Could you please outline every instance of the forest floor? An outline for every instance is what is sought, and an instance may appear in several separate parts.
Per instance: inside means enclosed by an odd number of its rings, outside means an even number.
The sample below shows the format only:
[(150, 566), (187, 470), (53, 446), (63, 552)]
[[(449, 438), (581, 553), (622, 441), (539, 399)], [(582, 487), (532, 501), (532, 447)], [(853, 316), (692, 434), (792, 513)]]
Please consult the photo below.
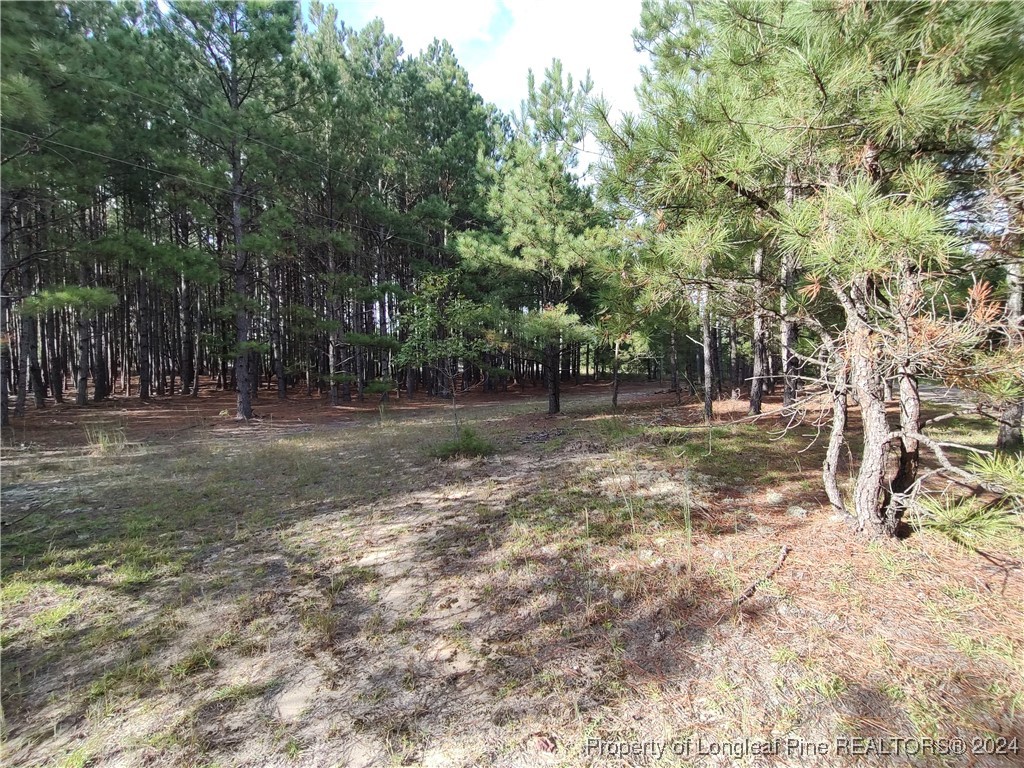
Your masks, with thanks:
[[(331, 407), (299, 396), (282, 404), (261, 393), (256, 423), (235, 423), (229, 393), (32, 411), (3, 441), (2, 670), (4, 766), (223, 766), (952, 765), (1021, 765), (1021, 754), (992, 754), (1015, 739), (1024, 751), (1024, 575), (925, 530), (891, 544), (865, 541), (829, 511), (819, 484), (824, 435), (808, 421), (783, 434), (775, 403), (759, 421), (746, 420), (744, 402), (722, 401), (713, 428), (698, 427), (700, 405), (641, 385), (628, 386), (618, 413), (611, 413), (607, 386), (587, 385), (565, 393), (563, 415), (549, 420), (538, 392), (463, 399), (459, 418), (497, 448), (489, 457), (440, 461), (430, 450), (452, 434), (450, 409), (434, 399)], [(982, 447), (993, 443), (992, 429), (970, 418), (942, 422), (943, 433)], [(1024, 544), (1020, 537), (1000, 543), (1000, 556), (1020, 560)], [(792, 547), (780, 569), (739, 602), (778, 563), (784, 546)]]

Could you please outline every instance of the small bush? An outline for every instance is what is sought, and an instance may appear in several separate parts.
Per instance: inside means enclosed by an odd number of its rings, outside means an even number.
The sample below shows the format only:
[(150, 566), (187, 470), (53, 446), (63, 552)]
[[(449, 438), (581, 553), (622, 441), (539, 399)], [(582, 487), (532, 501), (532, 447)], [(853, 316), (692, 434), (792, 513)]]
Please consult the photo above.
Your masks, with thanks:
[(444, 442), (437, 446), (431, 451), (431, 455), (437, 458), (446, 459), (457, 457), (465, 458), (489, 455), (495, 452), (495, 448), (491, 443), (480, 437), (471, 428), (463, 428), (460, 432), (458, 438)]

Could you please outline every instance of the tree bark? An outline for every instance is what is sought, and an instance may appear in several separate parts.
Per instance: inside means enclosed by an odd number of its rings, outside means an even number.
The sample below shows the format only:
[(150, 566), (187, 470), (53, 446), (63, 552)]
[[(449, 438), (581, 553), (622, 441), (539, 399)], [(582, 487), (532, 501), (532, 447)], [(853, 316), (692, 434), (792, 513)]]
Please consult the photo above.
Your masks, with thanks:
[(713, 414), (714, 379), (713, 372), (713, 349), (710, 313), (710, 296), (706, 290), (702, 298), (701, 313), (703, 353), (703, 393), (704, 397), (703, 418), (705, 423), (710, 424)]
[(845, 439), (845, 432), (848, 420), (848, 402), (847, 398), (848, 376), (846, 366), (844, 363), (832, 385), (831, 393), (832, 403), (832, 423), (829, 440), (823, 465), (823, 481), (826, 494), (833, 509), (837, 512), (846, 513), (846, 505), (839, 486), (838, 473), (842, 447)]
[(670, 335), (670, 352), (671, 374), (671, 384), (675, 397), (675, 402), (678, 406), (681, 402), (681, 396), (679, 376), (678, 348), (676, 330), (673, 328)]
[(0, 302), (0, 427), (10, 426), (10, 409), (8, 385), (9, 381), (9, 372), (11, 368), (10, 339), (7, 324), (9, 300), (5, 295)]
[(620, 367), (620, 342), (617, 338), (614, 345), (612, 389), (612, 402), (613, 410), (617, 410), (620, 381), (619, 373)]
[[(1008, 290), (1004, 313), (1009, 335), (1008, 342), (1011, 346), (1019, 345), (1024, 334), (1024, 264), (1019, 261), (1011, 261), (1006, 265)], [(1022, 432), (1022, 417), (1024, 417), (1024, 401), (1018, 400), (1005, 405), (1000, 413), (996, 449), (1000, 451), (1014, 451), (1024, 448), (1024, 432)]]
[(560, 370), (559, 363), (560, 355), (559, 342), (555, 340), (546, 343), (544, 349), (544, 374), (548, 397), (548, 415), (557, 415), (560, 411)]
[(863, 318), (867, 316), (867, 299), (871, 286), (867, 275), (856, 279), (851, 295), (845, 295), (837, 285), (836, 291), (845, 301), (851, 382), (852, 388), (860, 406), (863, 432), (863, 448), (860, 467), (854, 490), (854, 509), (859, 529), (872, 535), (894, 536), (899, 522), (890, 505), (891, 496), (887, 481), (887, 458), (891, 441), (880, 384), (878, 365), (878, 352), (869, 327)]
[(136, 322), (139, 345), (138, 367), (139, 373), (139, 399), (146, 402), (151, 397), (152, 376), (151, 353), (151, 321), (149, 295), (149, 287), (144, 277), (140, 276), (138, 293), (139, 299), (139, 310)]
[[(19, 331), (18, 340), (18, 369), (17, 392), (14, 412), (16, 416), (23, 417), (26, 412), (26, 405), (29, 382), (30, 356), (30, 337), (29, 328), (32, 322), (31, 318), (25, 315), (21, 315), (18, 322)], [(26, 269), (22, 266), (22, 291), (25, 284), (24, 276)], [(24, 297), (29, 294), (23, 293)]]
[(106, 398), (109, 393), (107, 366), (105, 352), (105, 341), (103, 331), (103, 321), (101, 317), (97, 316), (91, 319), (93, 334), (92, 368), (93, 382), (93, 400), (98, 402)]
[(85, 315), (85, 308), (79, 310), (79, 315), (77, 323), (78, 333), (78, 367), (76, 393), (76, 405), (85, 406), (88, 402), (88, 378), (90, 367), (90, 353), (91, 339), (89, 319)]
[(240, 150), (233, 145), (231, 155), (231, 222), (234, 246), (233, 283), (236, 304), (235, 315), (235, 376), (237, 401), (236, 420), (250, 420), (253, 416), (249, 361), (249, 345), (251, 318), (248, 307), (249, 295), (249, 273), (248, 254), (243, 246), (242, 200), (243, 196)]
[(182, 278), (181, 285), (180, 319), (182, 328), (181, 345), (181, 364), (182, 394), (187, 395), (193, 394), (193, 381), (195, 377), (196, 363), (196, 353), (194, 340), (195, 328), (195, 320), (193, 312), (193, 290), (191, 284)]
[[(788, 408), (794, 404), (797, 398), (798, 372), (797, 360), (794, 354), (797, 341), (797, 325), (789, 316), (790, 293), (795, 286), (796, 270), (796, 263), (792, 254), (784, 252), (781, 258), (780, 324), (781, 370), (783, 378), (783, 405)], [(785, 181), (786, 189), (785, 194), (787, 207), (792, 207), (795, 202), (797, 177), (790, 168), (786, 173)]]
[(282, 319), (280, 293), (281, 285), (280, 268), (272, 268), (270, 276), (270, 321), (271, 347), (274, 358), (273, 371), (277, 381), (277, 391), (278, 399), (285, 400), (287, 395), (284, 358), (284, 347), (282, 329)]
[(29, 370), (30, 382), (33, 392), (35, 409), (45, 408), (46, 387), (43, 381), (39, 352), (39, 317), (27, 318), (29, 335)]
[[(917, 379), (906, 366), (902, 366), (899, 373), (899, 395), (901, 431), (904, 433), (899, 442), (899, 460), (897, 472), (891, 483), (892, 494), (901, 494), (908, 490), (916, 481), (920, 460), (920, 449), (918, 440), (909, 436), (920, 433), (920, 398)], [(894, 510), (893, 514), (902, 517), (903, 506), (901, 502), (899, 510)]]
[(64, 367), (57, 342), (56, 333), (57, 326), (54, 309), (47, 310), (45, 323), (46, 327), (45, 343), (50, 371), (49, 375), (51, 393), (56, 404), (63, 403), (64, 375), (63, 376)]
[(752, 349), (753, 366), (750, 390), (748, 415), (756, 415), (762, 413), (762, 402), (765, 389), (765, 380), (768, 374), (767, 327), (763, 306), (764, 299), (763, 250), (759, 247), (754, 254), (753, 272), (754, 276), (754, 307)]

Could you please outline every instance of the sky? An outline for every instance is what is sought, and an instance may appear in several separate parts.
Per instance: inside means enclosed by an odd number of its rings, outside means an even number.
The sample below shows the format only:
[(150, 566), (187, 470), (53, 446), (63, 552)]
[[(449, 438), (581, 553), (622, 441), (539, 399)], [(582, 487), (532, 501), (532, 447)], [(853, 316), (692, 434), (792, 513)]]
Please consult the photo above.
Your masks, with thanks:
[(564, 68), (578, 83), (589, 69), (597, 93), (603, 93), (616, 112), (634, 111), (637, 105), (633, 90), (640, 80), (639, 69), (646, 59), (634, 50), (631, 34), (639, 22), (641, 0), (617, 0), (604, 4), (569, 0), (359, 0), (333, 0), (344, 23), (359, 30), (375, 17), (383, 19), (387, 31), (402, 40), (406, 54), (416, 54), (436, 37), (448, 40), (478, 93), (504, 111), (517, 113), (526, 94), (527, 72), (532, 67), (539, 81), (554, 56), (562, 60)]

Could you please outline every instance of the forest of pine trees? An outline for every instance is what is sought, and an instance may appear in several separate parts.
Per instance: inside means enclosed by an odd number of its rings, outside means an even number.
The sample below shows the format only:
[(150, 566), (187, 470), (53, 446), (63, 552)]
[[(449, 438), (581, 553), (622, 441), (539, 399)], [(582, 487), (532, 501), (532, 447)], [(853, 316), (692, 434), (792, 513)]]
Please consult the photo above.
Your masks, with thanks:
[[(920, 453), (999, 494), (1024, 485), (1013, 459), (955, 468), (921, 416), (919, 382), (933, 380), (975, 393), (975, 409), (998, 421), (1000, 449), (1020, 447), (1024, 376), (1022, 312), (1024, 204), (1024, 15), (1016, 3), (647, 1), (633, 39), (648, 55), (636, 113), (618, 116), (590, 81), (565, 73), (559, 62), (525, 84), (522, 110), (510, 116), (483, 102), (446, 41), (413, 55), (377, 21), (358, 31), (316, 1), (302, 20), (296, 3), (6, 3), (2, 23), (2, 421), (69, 399), (81, 406), (110, 397), (197, 396), (203, 387), (237, 392), (237, 418), (249, 420), (259, 399), (317, 396), (332, 404), (397, 390), (401, 397), (543, 385), (551, 415), (560, 411), (560, 382), (598, 376), (615, 381), (629, 371), (664, 377), (678, 394), (702, 397), (708, 422), (719, 398), (744, 397), (757, 415), (767, 394), (779, 392), (794, 422), (828, 402), (823, 482), (831, 502), (871, 534), (893, 535), (920, 488)], [(836, 475), (854, 409), (863, 435), (853, 492), (844, 495)], [(601, 156), (583, 173), (582, 141), (593, 134)], [(890, 401), (899, 400), (899, 424), (885, 415)]]

